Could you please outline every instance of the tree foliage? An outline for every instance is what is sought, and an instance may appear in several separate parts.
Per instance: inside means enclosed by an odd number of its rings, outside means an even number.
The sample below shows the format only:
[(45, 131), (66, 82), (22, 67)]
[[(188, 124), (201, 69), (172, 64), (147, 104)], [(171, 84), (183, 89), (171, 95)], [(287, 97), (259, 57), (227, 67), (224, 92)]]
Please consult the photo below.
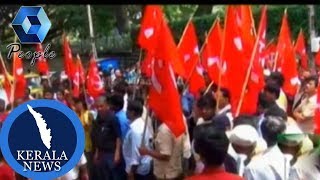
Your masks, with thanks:
[[(130, 50), (135, 47), (136, 38), (143, 12), (144, 5), (92, 5), (91, 7), (93, 22), (95, 38), (98, 50), (102, 52), (117, 49), (121, 49)], [(72, 41), (72, 45), (78, 52), (85, 53), (89, 52), (91, 48), (90, 45), (87, 9), (86, 5), (43, 5), (52, 24), (52, 26), (46, 38), (44, 43), (52, 43), (54, 49), (61, 50), (61, 37), (63, 32), (67, 33)], [(178, 42), (186, 24), (190, 17), (193, 16), (193, 21), (201, 44), (204, 39), (204, 35), (210, 28), (217, 17), (223, 21), (224, 17), (225, 5), (186, 5), (164, 5), (163, 9), (177, 43)], [(296, 39), (298, 33), (301, 27), (305, 33), (305, 37), (309, 37), (308, 20), (308, 7), (299, 5), (268, 5), (268, 25), (267, 36), (269, 40), (273, 39), (277, 39), (283, 14), (285, 8), (288, 8), (287, 12), (292, 33), (292, 38)], [(5, 6), (0, 6), (0, 35), (1, 49), (3, 50), (6, 44), (13, 42), (14, 38), (14, 32), (10, 25), (16, 13), (20, 6), (16, 5), (7, 5)], [(259, 23), (260, 13), (260, 5), (253, 5), (252, 9), (257, 28)], [(315, 17), (320, 17), (320, 6), (315, 4)], [(320, 21), (315, 20), (316, 31), (320, 32)]]

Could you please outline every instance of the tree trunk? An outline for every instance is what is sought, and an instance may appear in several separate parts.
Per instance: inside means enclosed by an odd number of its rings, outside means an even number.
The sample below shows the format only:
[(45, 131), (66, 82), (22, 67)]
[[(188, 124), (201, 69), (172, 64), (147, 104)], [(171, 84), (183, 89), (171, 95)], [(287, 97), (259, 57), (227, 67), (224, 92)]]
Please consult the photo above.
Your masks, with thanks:
[(120, 5), (115, 7), (116, 8), (115, 10), (116, 22), (116, 26), (118, 30), (121, 35), (128, 32), (129, 30), (129, 19), (127, 15), (127, 9), (125, 5)]

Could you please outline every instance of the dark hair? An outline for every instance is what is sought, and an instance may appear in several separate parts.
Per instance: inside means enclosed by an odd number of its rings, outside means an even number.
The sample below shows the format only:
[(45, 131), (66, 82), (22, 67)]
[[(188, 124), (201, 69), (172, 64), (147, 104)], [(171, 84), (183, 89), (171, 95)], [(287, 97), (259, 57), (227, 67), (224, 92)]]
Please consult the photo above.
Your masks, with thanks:
[(10, 102), (8, 105), (7, 103), (6, 110), (6, 111), (10, 111), (12, 108), (12, 104)]
[(257, 129), (256, 120), (255, 122), (256, 118), (257, 117), (250, 115), (243, 114), (239, 115), (240, 116), (234, 118), (233, 122), (234, 122), (233, 126), (235, 127), (241, 125), (250, 125), (256, 129)]
[(217, 104), (216, 100), (210, 93), (208, 94), (204, 94), (206, 95), (201, 96), (197, 102), (197, 107), (200, 108), (207, 108), (214, 109), (216, 108), (216, 104)]
[(212, 124), (203, 124), (196, 127), (194, 133), (194, 137), (195, 141), (194, 142), (195, 150), (204, 160), (207, 166), (219, 166), (223, 164), (226, 158), (229, 145), (229, 140), (224, 131), (217, 128)]
[(229, 119), (226, 115), (217, 115), (213, 117), (212, 120), (213, 125), (217, 128), (221, 130), (225, 131), (229, 128), (231, 128), (231, 125)]
[(261, 93), (263, 92), (259, 93), (258, 100), (258, 106), (260, 106), (264, 109), (267, 109), (269, 106), (269, 102), (267, 100), (265, 93)]
[(77, 104), (81, 103), (85, 110), (86, 109), (87, 111), (87, 105), (85, 101), (85, 100), (78, 98), (73, 98), (75, 104)]
[(46, 95), (44, 94), (49, 93), (54, 94), (54, 90), (51, 88), (46, 88), (44, 89), (43, 90), (43, 95)]
[(6, 107), (5, 104), (5, 100), (1, 99), (0, 100), (0, 108), (1, 106), (0, 112), (4, 112)]
[(177, 86), (179, 94), (182, 94), (184, 89), (184, 85), (182, 84), (177, 84)]
[(140, 96), (136, 96), (134, 99), (134, 100), (140, 102), (143, 106), (145, 102), (144, 101), (143, 97), (139, 95)]
[(121, 94), (121, 95), (125, 95), (125, 94), (127, 91), (128, 83), (122, 80), (116, 84), (113, 89), (114, 91)]
[(274, 83), (270, 83), (270, 82), (266, 84), (264, 88), (264, 91), (266, 91), (275, 95), (276, 97), (274, 98), (278, 99), (279, 98), (281, 89), (279, 85), (278, 87), (278, 85)]
[(284, 120), (280, 117), (270, 116), (266, 116), (261, 125), (261, 129), (262, 135), (269, 147), (275, 145), (277, 142), (277, 137), (285, 131), (286, 127)]
[(318, 76), (314, 75), (313, 76), (307, 77), (305, 80), (306, 84), (307, 83), (311, 81), (314, 81), (315, 85), (316, 88), (318, 85)]
[(135, 100), (131, 101), (133, 100), (129, 101), (128, 104), (127, 111), (131, 111), (135, 113), (135, 115), (139, 117), (142, 116), (143, 110), (143, 104), (140, 103), (142, 102)]
[(108, 98), (107, 99), (108, 104), (112, 105), (112, 107), (113, 105), (115, 109), (113, 110), (117, 111), (121, 111), (119, 110), (123, 109), (124, 105), (124, 101), (123, 96), (116, 94), (113, 95)]
[(283, 74), (280, 72), (272, 72), (269, 77), (269, 79), (270, 79), (276, 82), (278, 86), (282, 87), (284, 83), (285, 80)]
[(230, 101), (230, 91), (226, 88), (220, 88), (220, 90), (224, 98), (228, 98)]
[(265, 117), (270, 116), (280, 117), (281, 118), (286, 121), (288, 117), (287, 118), (287, 114), (284, 110), (277, 106), (273, 106), (271, 107), (266, 111), (264, 115)]

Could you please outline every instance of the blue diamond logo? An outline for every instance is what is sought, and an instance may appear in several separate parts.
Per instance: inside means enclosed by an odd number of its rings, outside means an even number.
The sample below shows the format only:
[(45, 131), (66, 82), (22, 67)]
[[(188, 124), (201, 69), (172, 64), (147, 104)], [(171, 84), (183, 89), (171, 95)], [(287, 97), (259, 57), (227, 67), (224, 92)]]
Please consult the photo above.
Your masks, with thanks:
[(46, 36), (51, 26), (51, 23), (46, 14), (43, 8), (39, 6), (22, 6), (19, 10), (16, 16), (12, 22), (12, 26), (22, 45), (23, 44), (35, 44), (42, 43)]

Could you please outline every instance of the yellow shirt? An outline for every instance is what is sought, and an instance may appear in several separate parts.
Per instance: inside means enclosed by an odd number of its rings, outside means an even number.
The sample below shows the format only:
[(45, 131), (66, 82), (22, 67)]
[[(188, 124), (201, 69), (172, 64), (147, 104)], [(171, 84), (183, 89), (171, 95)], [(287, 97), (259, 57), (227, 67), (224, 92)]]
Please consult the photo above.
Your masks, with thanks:
[(286, 95), (283, 91), (282, 89), (281, 89), (279, 97), (276, 101), (277, 105), (286, 112), (287, 112), (287, 109), (288, 103)]
[(86, 112), (82, 112), (79, 118), (80, 118), (80, 120), (84, 128), (85, 134), (85, 152), (91, 152), (92, 148), (92, 143), (90, 135), (91, 133), (91, 128), (92, 122), (90, 118), (89, 119), (90, 112), (88, 111), (84, 111)]

